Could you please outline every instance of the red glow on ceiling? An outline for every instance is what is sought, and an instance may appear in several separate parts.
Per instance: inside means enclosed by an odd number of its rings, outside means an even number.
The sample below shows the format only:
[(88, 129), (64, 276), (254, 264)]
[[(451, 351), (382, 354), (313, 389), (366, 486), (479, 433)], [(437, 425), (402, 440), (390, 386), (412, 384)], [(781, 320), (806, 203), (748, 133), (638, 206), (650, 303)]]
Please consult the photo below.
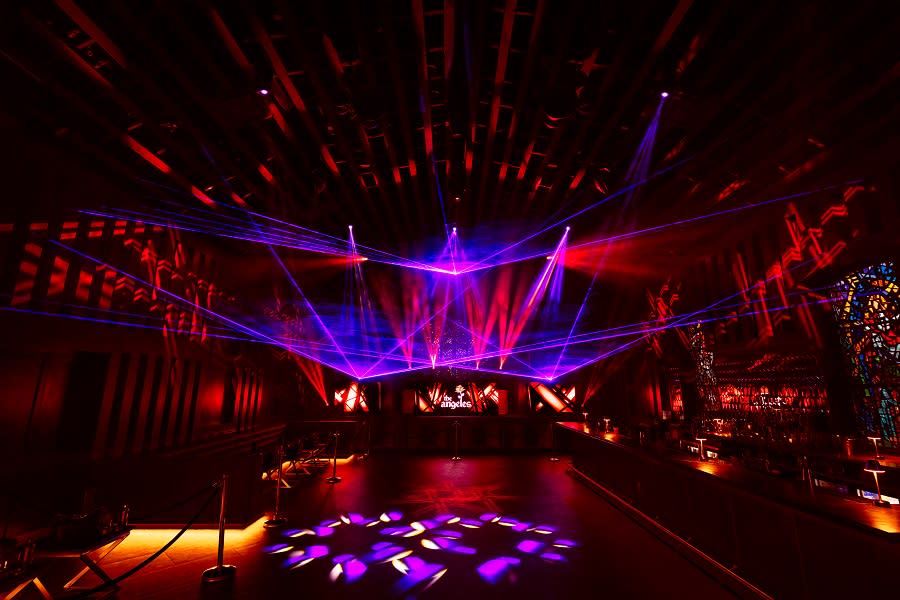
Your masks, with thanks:
[(150, 151), (130, 136), (124, 134), (123, 138), (125, 142), (129, 147), (157, 169), (166, 174), (172, 174), (172, 169), (166, 163), (157, 157), (154, 153)]
[(585, 174), (585, 168), (580, 168), (573, 179), (570, 185), (570, 190), (573, 190), (577, 188), (583, 178)]
[(526, 148), (516, 177), (517, 181), (521, 181), (524, 179), (529, 161), (534, 147), (534, 140), (532, 140)]
[(333, 174), (339, 175), (339, 170), (337, 166), (328, 149), (323, 145), (321, 148), (321, 154), (326, 165)]
[(290, 136), (290, 131), (288, 125), (282, 114), (280, 110), (274, 102), (269, 102), (269, 112), (270, 114), (284, 134)]
[(200, 190), (194, 186), (191, 186), (191, 192), (194, 197), (198, 199), (205, 204), (210, 207), (215, 207), (216, 203), (204, 193)]
[(259, 164), (258, 169), (259, 173), (271, 184), (275, 185), (275, 178), (266, 166)]
[(63, 223), (62, 231), (60, 235), (60, 240), (64, 240), (75, 239), (77, 235), (77, 231), (79, 224), (76, 220), (75, 222), (67, 222)]

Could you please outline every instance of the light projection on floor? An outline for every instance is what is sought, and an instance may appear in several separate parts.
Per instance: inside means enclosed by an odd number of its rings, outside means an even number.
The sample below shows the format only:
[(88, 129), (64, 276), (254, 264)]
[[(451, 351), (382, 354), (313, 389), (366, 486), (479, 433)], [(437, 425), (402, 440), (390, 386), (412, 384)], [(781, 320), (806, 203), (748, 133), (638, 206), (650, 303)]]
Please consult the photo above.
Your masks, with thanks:
[(366, 516), (356, 513), (342, 514), (310, 528), (285, 530), (278, 541), (264, 548), (265, 553), (280, 557), (284, 569), (300, 569), (313, 563), (326, 565), (329, 580), (335, 584), (351, 584), (377, 571), (381, 581), (388, 572), (392, 578), (391, 592), (397, 596), (424, 592), (445, 577), (463, 573), (476, 573), (481, 581), (491, 585), (516, 583), (520, 570), (552, 569), (567, 562), (579, 544), (549, 524), (523, 521), (494, 512), (487, 512), (474, 518), (446, 512), (427, 519), (409, 520), (400, 511), (386, 511), (376, 516)]

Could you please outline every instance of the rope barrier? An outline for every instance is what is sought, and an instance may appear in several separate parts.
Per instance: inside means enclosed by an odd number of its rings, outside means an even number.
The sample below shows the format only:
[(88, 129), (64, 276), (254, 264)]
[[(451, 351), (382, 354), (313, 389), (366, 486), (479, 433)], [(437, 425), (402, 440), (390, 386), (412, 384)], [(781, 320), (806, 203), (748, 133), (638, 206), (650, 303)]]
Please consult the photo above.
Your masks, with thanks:
[(219, 494), (220, 488), (217, 486), (212, 492), (200, 508), (189, 520), (176, 535), (158, 550), (138, 564), (122, 574), (93, 588), (84, 590), (77, 594), (68, 598), (84, 598), (114, 586), (135, 574), (151, 563), (169, 549), (183, 534), (189, 530), (210, 504)]
[(216, 482), (211, 485), (207, 485), (191, 495), (168, 506), (137, 518), (131, 518), (130, 522), (138, 522), (147, 521), (152, 518), (165, 513), (172, 511), (185, 505), (209, 491), (216, 488)]

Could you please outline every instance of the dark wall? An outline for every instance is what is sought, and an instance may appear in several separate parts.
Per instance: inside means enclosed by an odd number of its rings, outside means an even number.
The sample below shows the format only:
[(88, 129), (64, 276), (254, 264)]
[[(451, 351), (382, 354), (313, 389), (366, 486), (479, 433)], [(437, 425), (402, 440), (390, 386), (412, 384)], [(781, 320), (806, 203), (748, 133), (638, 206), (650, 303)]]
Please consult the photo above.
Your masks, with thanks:
[[(277, 375), (278, 365), (268, 358), (263, 347), (256, 356), (226, 357), (185, 341), (175, 351), (158, 333), (123, 330), (112, 326), (75, 323), (36, 316), (18, 316), (14, 321), (0, 312), (0, 324), (9, 335), (0, 350), (0, 378), (4, 392), (0, 397), (0, 456), (67, 454), (103, 458), (183, 446), (215, 436), (249, 431), (283, 418), (289, 407), (300, 402), (286, 387), (267, 383)], [(280, 399), (276, 402), (270, 389), (279, 388)]]
[(658, 358), (646, 347), (641, 347), (630, 353), (624, 355), (609, 368), (601, 386), (588, 401), (586, 408), (589, 413), (597, 418), (608, 417), (615, 423), (635, 423), (647, 422), (660, 417), (662, 410), (668, 410), (668, 405), (662, 394)]
[(99, 162), (58, 140), (42, 138), (14, 121), (0, 122), (4, 135), (1, 144), (11, 157), (0, 165), (9, 198), (0, 209), (0, 375), (0, 457), (67, 455), (98, 459), (186, 446), (211, 437), (239, 434), (282, 419), (299, 401), (294, 375), (285, 372), (268, 347), (229, 339), (236, 335), (210, 314), (227, 309), (234, 277), (228, 267), (235, 257), (208, 240), (160, 227), (102, 218), (78, 212), (104, 206), (137, 207), (148, 201), (132, 179), (103, 169)]

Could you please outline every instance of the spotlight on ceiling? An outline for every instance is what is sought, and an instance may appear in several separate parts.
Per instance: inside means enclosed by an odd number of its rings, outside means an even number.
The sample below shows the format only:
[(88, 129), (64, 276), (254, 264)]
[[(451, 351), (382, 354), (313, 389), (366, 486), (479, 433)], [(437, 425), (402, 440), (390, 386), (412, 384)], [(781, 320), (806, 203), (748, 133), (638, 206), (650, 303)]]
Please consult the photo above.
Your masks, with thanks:
[(565, 230), (566, 230), (566, 232), (570, 231), (570, 226), (567, 226)]
[(669, 93), (664, 91), (664, 92), (661, 93), (661, 97), (663, 98), (667, 98), (669, 94), (667, 94)]
[(269, 90), (265, 88), (260, 88), (257, 93), (262, 96), (266, 96), (269, 94)]
[(455, 227), (453, 227), (452, 230), (453, 233), (456, 233), (457, 232), (457, 228)]
[(353, 226), (354, 225), (348, 225), (349, 230), (351, 230), (352, 232)]

